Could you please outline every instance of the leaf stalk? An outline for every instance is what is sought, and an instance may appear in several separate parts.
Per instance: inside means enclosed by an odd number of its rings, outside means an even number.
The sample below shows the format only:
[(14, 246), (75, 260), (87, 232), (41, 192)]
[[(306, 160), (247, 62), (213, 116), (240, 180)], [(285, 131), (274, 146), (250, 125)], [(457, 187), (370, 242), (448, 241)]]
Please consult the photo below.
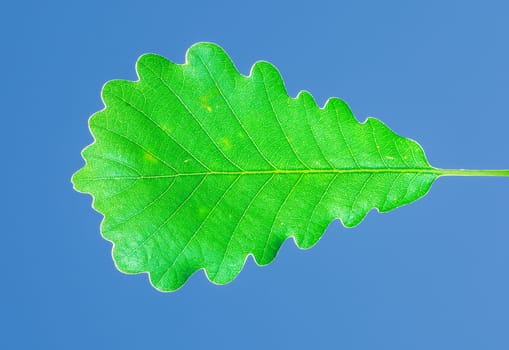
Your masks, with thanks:
[(509, 170), (505, 169), (495, 170), (481, 170), (459, 169), (437, 169), (439, 176), (473, 176), (478, 177), (482, 176), (485, 177), (487, 176), (492, 177), (509, 177)]

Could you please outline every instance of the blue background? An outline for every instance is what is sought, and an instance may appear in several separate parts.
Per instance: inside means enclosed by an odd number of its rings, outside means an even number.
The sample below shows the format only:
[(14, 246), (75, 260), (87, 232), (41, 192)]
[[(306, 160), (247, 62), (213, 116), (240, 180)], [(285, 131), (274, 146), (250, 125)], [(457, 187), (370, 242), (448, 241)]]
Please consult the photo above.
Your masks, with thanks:
[(114, 78), (135, 79), (134, 63), (141, 53), (155, 52), (182, 63), (186, 49), (197, 41), (215, 41), (226, 49), (244, 75), (256, 60), (267, 59), (280, 69), (292, 97), (302, 88), (312, 92), (321, 105), (331, 95), (345, 99), (360, 120), (375, 115), (400, 134), (420, 141), (434, 166), (453, 168), (509, 168), (507, 135), (509, 126), (509, 6), (501, 1), (417, 1), (213, 1), (86, 1), (81, 2), (23, 1), (4, 3), (0, 12), (2, 82), (1, 86), (2, 211), (0, 349), (278, 349), (509, 349), (509, 235), (507, 224), (509, 178), (440, 178), (425, 198), (385, 215), (372, 212), (358, 228), (345, 229), (335, 221), (319, 243), (308, 251), (297, 250), (292, 241), (285, 242), (276, 261), (261, 269), (250, 260), (235, 282), (225, 286), (213, 285), (199, 272), (177, 293), (161, 294), (151, 287), (145, 275), (127, 276), (116, 271), (110, 256), (111, 246), (99, 234), (100, 215), (90, 208), (91, 197), (73, 192), (70, 175), (84, 164), (79, 151), (92, 140), (87, 127), (88, 116), (102, 107), (99, 93), (103, 82)]

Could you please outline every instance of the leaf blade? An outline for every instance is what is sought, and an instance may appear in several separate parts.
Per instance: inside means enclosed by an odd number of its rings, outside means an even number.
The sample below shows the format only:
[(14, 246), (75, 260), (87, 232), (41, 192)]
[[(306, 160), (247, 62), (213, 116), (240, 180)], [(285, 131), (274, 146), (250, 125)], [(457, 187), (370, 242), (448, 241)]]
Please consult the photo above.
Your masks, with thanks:
[(302, 92), (295, 98), (289, 97), (277, 68), (266, 62), (256, 62), (249, 77), (241, 75), (223, 50), (215, 44), (199, 43), (188, 49), (185, 65), (178, 65), (154, 54), (142, 55), (137, 63), (138, 82), (112, 81), (104, 85), (102, 94), (105, 108), (92, 116), (89, 124), (96, 141), (83, 151), (86, 164), (72, 178), (76, 190), (92, 194), (94, 208), (105, 215), (101, 231), (104, 237), (114, 243), (113, 256), (119, 270), (129, 273), (148, 272), (152, 283), (158, 290), (171, 291), (180, 288), (195, 270), (204, 269), (210, 281), (221, 284), (228, 283), (238, 275), (249, 253), (261, 265), (271, 263), (283, 241), (292, 236), (299, 248), (309, 248), (317, 242), (330, 222), (338, 217), (347, 228), (358, 225), (370, 210), (388, 211), (424, 196), (440, 172), (429, 165), (422, 149), (416, 142), (396, 135), (384, 124), (372, 117), (360, 124), (344, 102), (336, 98), (329, 99), (323, 108), (319, 108), (310, 93)]

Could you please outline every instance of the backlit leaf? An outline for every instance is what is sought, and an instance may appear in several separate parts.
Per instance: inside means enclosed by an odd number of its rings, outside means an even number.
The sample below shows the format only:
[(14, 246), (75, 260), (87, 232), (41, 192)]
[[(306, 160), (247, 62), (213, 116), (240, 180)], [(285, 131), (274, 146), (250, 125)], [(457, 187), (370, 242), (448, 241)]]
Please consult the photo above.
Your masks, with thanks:
[(140, 78), (137, 82), (118, 80), (107, 82), (101, 93), (106, 108), (91, 116), (89, 123), (95, 141), (82, 152), (87, 164), (75, 174), (72, 180), (77, 190), (91, 194), (94, 198), (93, 207), (104, 215), (101, 231), (104, 238), (114, 243), (113, 256), (118, 269), (127, 273), (149, 272), (152, 285), (163, 291), (177, 290), (197, 270), (204, 269), (211, 282), (222, 284), (230, 282), (239, 273), (249, 253), (261, 265), (270, 264), (285, 239), (292, 236), (299, 248), (309, 248), (316, 243), (332, 220), (339, 218), (346, 227), (356, 226), (373, 207), (385, 212), (416, 200), (425, 194), (442, 171), (429, 165), (421, 147), (412, 140), (398, 136), (377, 119), (371, 118), (360, 124), (342, 100), (332, 97), (321, 109), (308, 92), (302, 92), (295, 98), (289, 97), (277, 70), (268, 62), (257, 62), (247, 77), (240, 74), (224, 51), (213, 43), (199, 43), (188, 49), (186, 64), (175, 64), (160, 56), (152, 54), (142, 55), (135, 66)]

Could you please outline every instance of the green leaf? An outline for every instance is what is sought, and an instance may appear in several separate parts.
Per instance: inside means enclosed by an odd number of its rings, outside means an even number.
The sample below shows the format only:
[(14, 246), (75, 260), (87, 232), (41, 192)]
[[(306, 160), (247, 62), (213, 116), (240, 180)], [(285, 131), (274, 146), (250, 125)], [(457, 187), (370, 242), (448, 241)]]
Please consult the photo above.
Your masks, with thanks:
[(373, 207), (385, 212), (411, 202), (426, 194), (434, 180), (441, 175), (465, 175), (464, 171), (445, 171), (430, 166), (420, 146), (412, 140), (398, 136), (377, 119), (371, 118), (360, 124), (342, 100), (333, 97), (320, 109), (311, 95), (303, 90), (296, 98), (289, 98), (277, 69), (267, 62), (256, 62), (248, 77), (241, 75), (223, 50), (213, 43), (198, 43), (188, 50), (186, 64), (175, 64), (158, 55), (148, 54), (139, 57), (136, 67), (140, 79), (135, 82), (118, 80), (107, 82), (101, 93), (106, 108), (91, 116), (89, 123), (95, 141), (82, 152), (87, 164), (74, 175), (72, 181), (78, 191), (89, 193), (94, 197), (93, 207), (105, 216), (101, 229), (103, 237), (114, 244), (113, 257), (119, 270), (128, 273), (148, 272), (152, 284), (162, 292), (179, 289), (196, 270), (204, 269), (211, 282), (222, 284), (233, 281), (250, 253), (259, 265), (271, 263), (284, 240), (292, 236), (299, 248), (309, 248), (317, 242), (331, 221), (337, 218), (347, 227), (356, 226)]

